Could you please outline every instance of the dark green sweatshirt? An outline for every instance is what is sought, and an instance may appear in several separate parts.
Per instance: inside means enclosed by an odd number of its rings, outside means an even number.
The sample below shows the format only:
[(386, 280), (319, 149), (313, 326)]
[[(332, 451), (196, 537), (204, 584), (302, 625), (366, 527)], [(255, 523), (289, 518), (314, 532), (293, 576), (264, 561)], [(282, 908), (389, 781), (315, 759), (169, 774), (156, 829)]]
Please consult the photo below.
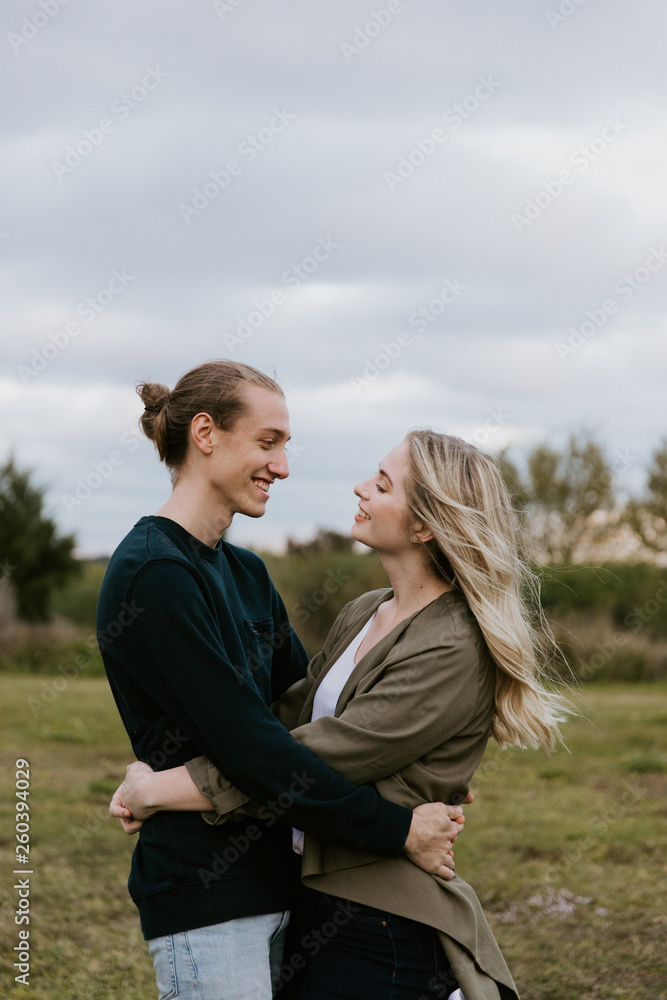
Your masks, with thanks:
[(168, 518), (142, 517), (118, 547), (109, 564), (98, 601), (98, 640), (111, 688), (137, 758), (160, 770), (177, 766), (198, 755), (206, 755), (232, 782), (264, 806), (259, 818), (217, 827), (204, 823), (199, 813), (161, 812), (143, 825), (133, 856), (129, 890), (140, 912), (144, 936), (148, 939), (230, 919), (287, 909), (292, 903), (294, 861), (289, 848), (291, 825), (350, 848), (391, 856), (400, 855), (411, 823), (411, 811), (380, 798), (371, 786), (357, 787), (327, 766), (306, 747), (295, 742), (270, 711), (270, 703), (305, 673), (307, 655), (288, 622), (286, 611), (259, 556), (221, 540), (215, 548), (208, 547)]

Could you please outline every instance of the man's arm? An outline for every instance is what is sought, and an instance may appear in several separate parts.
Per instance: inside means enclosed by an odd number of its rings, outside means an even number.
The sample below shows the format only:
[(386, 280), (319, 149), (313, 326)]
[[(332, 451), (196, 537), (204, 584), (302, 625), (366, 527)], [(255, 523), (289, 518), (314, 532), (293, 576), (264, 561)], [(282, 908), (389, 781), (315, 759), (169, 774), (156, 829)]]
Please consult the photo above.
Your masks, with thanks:
[(411, 811), (381, 799), (371, 787), (358, 787), (334, 771), (306, 747), (295, 742), (266, 705), (253, 685), (243, 680), (228, 659), (220, 635), (220, 628), (191, 571), (180, 563), (164, 562), (150, 565), (140, 573), (129, 596), (143, 612), (125, 630), (126, 662), (142, 665), (133, 672), (133, 679), (221, 770), (246, 793), (263, 806), (278, 800), (288, 822), (341, 845), (387, 856), (398, 856), (404, 847), (413, 819)]
[[(194, 782), (185, 766), (181, 766), (156, 773), (144, 762), (135, 762), (127, 767), (126, 781), (117, 789), (110, 806), (110, 815), (120, 819), (126, 834), (136, 834), (145, 820), (158, 811), (170, 810), (207, 812), (212, 805)], [(424, 803), (413, 809), (411, 825), (403, 851), (416, 865), (445, 879), (453, 876), (453, 858), (451, 849), (463, 826), (464, 820), (461, 808), (456, 806), (444, 806), (440, 803)], [(473, 801), (471, 794), (465, 801)], [(216, 817), (218, 821), (228, 817)]]
[[(339, 773), (356, 783), (376, 783), (410, 765), (464, 728), (473, 712), (477, 696), (478, 652), (470, 640), (460, 636), (452, 641), (442, 640), (440, 645), (395, 663), (387, 668), (380, 679), (366, 690), (359, 692), (348, 702), (340, 716), (325, 716), (292, 730), (292, 736), (307, 746)], [(243, 804), (238, 791), (224, 775), (201, 755), (185, 765), (194, 782), (218, 815), (222, 816)]]

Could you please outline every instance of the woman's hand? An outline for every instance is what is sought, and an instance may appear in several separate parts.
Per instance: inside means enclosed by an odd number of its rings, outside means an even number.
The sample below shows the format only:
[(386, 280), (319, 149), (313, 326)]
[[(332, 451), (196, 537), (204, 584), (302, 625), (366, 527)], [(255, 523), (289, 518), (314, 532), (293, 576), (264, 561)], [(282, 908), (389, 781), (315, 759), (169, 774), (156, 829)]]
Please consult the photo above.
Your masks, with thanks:
[(109, 807), (109, 812), (111, 816), (119, 819), (125, 833), (131, 835), (138, 833), (144, 823), (139, 820), (134, 820), (130, 811), (123, 805), (122, 798), (122, 784), (114, 794)]
[(134, 820), (146, 821), (160, 809), (159, 800), (160, 773), (154, 772), (150, 766), (143, 762), (137, 761), (127, 766), (125, 779), (119, 790), (123, 806), (129, 811)]
[(111, 815), (120, 819), (126, 833), (131, 834), (138, 832), (142, 823), (159, 811), (208, 811), (212, 809), (211, 803), (197, 788), (184, 765), (155, 773), (148, 764), (137, 761), (127, 766), (125, 780), (114, 795), (109, 810)]
[(126, 767), (126, 779), (115, 792), (109, 807), (110, 815), (120, 819), (124, 831), (129, 835), (133, 835), (139, 832), (144, 820), (150, 816), (152, 812), (147, 815), (142, 815), (142, 803), (141, 788), (142, 774), (144, 778), (144, 783), (151, 780), (148, 775), (153, 776), (154, 773), (148, 764), (136, 761)]

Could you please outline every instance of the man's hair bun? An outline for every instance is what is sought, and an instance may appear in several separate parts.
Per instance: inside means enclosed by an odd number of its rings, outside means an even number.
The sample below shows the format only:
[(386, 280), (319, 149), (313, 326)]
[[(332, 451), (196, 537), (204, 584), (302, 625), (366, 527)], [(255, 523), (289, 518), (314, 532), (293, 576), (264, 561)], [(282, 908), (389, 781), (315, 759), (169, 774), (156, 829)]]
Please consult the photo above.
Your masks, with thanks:
[(154, 442), (161, 460), (165, 458), (167, 450), (167, 430), (166, 409), (172, 393), (165, 384), (145, 382), (138, 385), (136, 390), (145, 408), (140, 420), (141, 427), (148, 438)]

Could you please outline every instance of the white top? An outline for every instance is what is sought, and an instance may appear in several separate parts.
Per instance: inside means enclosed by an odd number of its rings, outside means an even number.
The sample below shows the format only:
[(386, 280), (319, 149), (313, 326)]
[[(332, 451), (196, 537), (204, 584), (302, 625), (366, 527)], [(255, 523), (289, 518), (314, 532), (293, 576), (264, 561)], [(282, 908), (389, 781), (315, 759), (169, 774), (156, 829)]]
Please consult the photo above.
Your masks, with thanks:
[[(314, 698), (311, 722), (322, 717), (334, 715), (336, 706), (342, 690), (355, 667), (354, 658), (374, 619), (374, 614), (331, 667), (319, 686)], [(303, 854), (304, 832), (293, 828), (292, 843), (293, 850), (298, 854)]]

